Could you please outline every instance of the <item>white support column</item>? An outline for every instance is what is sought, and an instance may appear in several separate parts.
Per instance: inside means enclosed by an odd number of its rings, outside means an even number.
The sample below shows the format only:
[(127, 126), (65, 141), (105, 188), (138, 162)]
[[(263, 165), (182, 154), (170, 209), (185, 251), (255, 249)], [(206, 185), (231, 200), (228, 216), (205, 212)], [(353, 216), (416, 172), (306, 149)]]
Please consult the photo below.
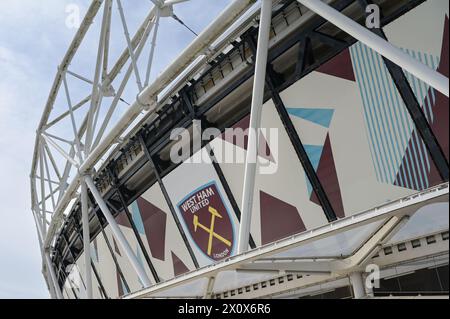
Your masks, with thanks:
[(41, 225), (39, 218), (34, 210), (31, 211), (35, 220), (37, 230), (38, 240), (43, 260), (46, 266), (46, 272), (43, 271), (43, 274), (49, 287), (50, 296), (54, 299), (54, 298), (63, 299), (62, 294), (57, 283), (58, 282), (53, 280), (55, 280), (55, 276), (47, 276), (53, 269), (45, 251), (43, 247), (43, 235)]
[(44, 163), (41, 144), (40, 146), (39, 144), (39, 150), (38, 150), (40, 158), (40, 165), (39, 163), (40, 171), (40, 176), (41, 206), (41, 217), (42, 219), (39, 224), (41, 228), (40, 227), (42, 234), (42, 238), (45, 238), (46, 234), (47, 225), (46, 224), (46, 209), (45, 190), (44, 169)]
[(49, 144), (53, 147), (68, 161), (73, 165), (76, 167), (79, 167), (79, 163), (72, 157), (68, 154), (57, 144), (48, 136), (44, 133), (40, 134), (47, 144)]
[(213, 277), (209, 277), (208, 280), (205, 291), (203, 299), (211, 299), (213, 292), (215, 281), (216, 277), (212, 276)]
[(86, 293), (86, 299), (93, 299), (92, 284), (92, 278), (90, 241), (89, 215), (88, 203), (87, 188), (85, 181), (81, 181), (81, 199), (82, 221), (83, 243), (84, 251), (85, 271)]
[(109, 19), (108, 18), (108, 9), (110, 5), (111, 0), (106, 0), (104, 4), (104, 8), (102, 22), (100, 33), (99, 46), (98, 45), (96, 64), (93, 82), (93, 86), (92, 91), (90, 108), (88, 114), (84, 151), (87, 158), (91, 149), (91, 145), (93, 137), (95, 124), (95, 114), (97, 111), (103, 95), (102, 91), (99, 88), (102, 66), (104, 48), (108, 26)]
[(154, 27), (152, 39), (150, 46), (149, 56), (148, 58), (146, 75), (145, 80), (144, 87), (147, 87), (150, 79), (153, 62), (155, 49), (156, 47), (156, 41), (158, 33), (160, 20), (160, 14), (161, 14), (159, 9), (157, 9), (155, 15), (153, 25), (154, 23)]
[(47, 273), (42, 272), (43, 276), (49, 291), (50, 297), (52, 299), (57, 299), (57, 297), (55, 289), (53, 284), (51, 280), (49, 280), (47, 275), (45, 274)]
[(366, 297), (365, 287), (363, 277), (361, 272), (354, 272), (349, 275), (349, 276), (353, 291), (354, 298), (357, 299), (361, 299)]
[(50, 274), (50, 278), (53, 285), (54, 289), (55, 290), (57, 299), (63, 299), (63, 297), (60, 288), (58, 284), (57, 275), (56, 277), (55, 271), (52, 264), (50, 256), (48, 251), (46, 251), (44, 252), (45, 258), (46, 268), (49, 274)]
[(110, 226), (114, 236), (124, 251), (133, 267), (138, 275), (144, 287), (149, 287), (151, 283), (145, 271), (145, 270), (139, 262), (131, 247), (120, 229), (103, 198), (97, 189), (91, 176), (87, 175), (84, 176), (84, 180), (87, 185), (100, 208), (108, 222)]
[(239, 230), (238, 253), (242, 253), (248, 250), (252, 208), (253, 206), (253, 199), (257, 161), (259, 134), (263, 101), (265, 82), (267, 64), (268, 50), (272, 10), (272, 0), (262, 0), (257, 49), (255, 64), (255, 70), (252, 99), (250, 118), (247, 153), (246, 158), (242, 204), (242, 212)]
[(392, 44), (378, 36), (372, 32), (320, 0), (297, 0), (302, 4), (353, 37), (371, 48), (383, 56), (404, 69), (448, 97), (449, 97), (449, 79), (415, 59)]

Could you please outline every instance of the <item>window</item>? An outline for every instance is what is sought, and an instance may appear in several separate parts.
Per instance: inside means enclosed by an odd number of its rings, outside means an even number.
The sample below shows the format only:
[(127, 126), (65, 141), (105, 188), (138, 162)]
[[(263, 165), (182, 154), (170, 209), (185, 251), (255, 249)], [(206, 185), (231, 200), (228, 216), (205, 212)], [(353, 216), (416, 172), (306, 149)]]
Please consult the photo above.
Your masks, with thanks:
[(384, 253), (385, 255), (389, 255), (393, 253), (392, 247), (387, 247), (385, 248), (384, 249)]
[(427, 237), (426, 238), (427, 244), (431, 244), (436, 243), (436, 239), (435, 236), (429, 236)]
[(412, 243), (412, 247), (415, 248), (420, 247), (421, 245), (421, 243), (419, 239), (415, 239), (417, 240), (414, 240), (410, 243)]

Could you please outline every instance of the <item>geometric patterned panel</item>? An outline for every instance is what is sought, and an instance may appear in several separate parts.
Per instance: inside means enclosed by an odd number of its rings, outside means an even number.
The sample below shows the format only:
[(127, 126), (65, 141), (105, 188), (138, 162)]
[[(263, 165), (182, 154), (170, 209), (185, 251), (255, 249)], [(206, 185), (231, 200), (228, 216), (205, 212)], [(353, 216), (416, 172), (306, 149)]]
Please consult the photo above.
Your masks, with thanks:
[(289, 236), (306, 230), (305, 226), (296, 207), (289, 204), (281, 200), (262, 191), (260, 191), (261, 211), (261, 241), (263, 245)]
[[(333, 209), (337, 217), (340, 218), (346, 217), (345, 216), (341, 194), (341, 191), (335, 165), (335, 163), (331, 146), (330, 136), (327, 135), (323, 149), (318, 166), (316, 169), (317, 175), (321, 183)], [(310, 200), (318, 205), (321, 205), (315, 192), (311, 194)]]
[[(371, 150), (372, 159), (377, 175), (377, 180), (381, 182), (418, 190), (430, 187), (429, 174), (431, 168), (429, 155), (422, 140), (414, 129), (414, 125), (389, 73), (382, 58), (379, 54), (363, 44), (359, 42), (352, 46), (350, 50), (357, 83), (359, 87), (363, 102), (367, 133)], [(434, 90), (430, 90), (425, 84), (414, 77), (407, 74), (409, 80), (414, 93), (419, 100), (424, 102), (422, 106), (429, 119), (433, 120), (431, 105), (435, 99)], [(413, 56), (420, 59), (431, 67), (436, 66), (438, 59), (428, 54), (404, 50)]]

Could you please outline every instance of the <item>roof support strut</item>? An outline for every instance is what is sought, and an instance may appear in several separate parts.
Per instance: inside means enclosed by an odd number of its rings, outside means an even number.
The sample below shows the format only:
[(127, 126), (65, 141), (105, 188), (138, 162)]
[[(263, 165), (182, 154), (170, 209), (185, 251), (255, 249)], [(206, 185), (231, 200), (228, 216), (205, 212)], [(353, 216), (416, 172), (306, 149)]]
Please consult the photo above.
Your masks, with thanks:
[(249, 246), (249, 239), (253, 201), (258, 150), (259, 132), (264, 94), (264, 88), (268, 54), (268, 49), (270, 32), (272, 9), (272, 0), (262, 0), (260, 25), (258, 39), (258, 45), (255, 64), (255, 70), (250, 117), (248, 140), (248, 147), (246, 156), (244, 181), (242, 201), (242, 210), (241, 221), (239, 227), (238, 253), (242, 253), (247, 251)]
[(97, 203), (111, 228), (112, 232), (125, 253), (136, 272), (141, 282), (144, 287), (149, 287), (151, 283), (147, 275), (145, 270), (137, 258), (132, 249), (130, 245), (123, 234), (105, 202), (100, 193), (97, 189), (93, 180), (91, 176), (85, 174), (84, 179), (92, 194)]
[(359, 24), (320, 0), (297, 0), (302, 4), (341, 29), (356, 39), (360, 41), (374, 50), (397, 65), (401, 67), (440, 92), (449, 98), (449, 82), (448, 78), (426, 66), (384, 39), (381, 38)]

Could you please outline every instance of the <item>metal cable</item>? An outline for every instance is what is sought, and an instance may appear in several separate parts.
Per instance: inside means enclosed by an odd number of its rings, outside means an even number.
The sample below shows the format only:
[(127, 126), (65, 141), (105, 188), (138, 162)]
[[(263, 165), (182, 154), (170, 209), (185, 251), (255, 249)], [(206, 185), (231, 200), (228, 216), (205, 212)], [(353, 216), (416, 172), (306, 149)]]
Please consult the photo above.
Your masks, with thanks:
[(194, 31), (181, 20), (174, 12), (172, 15), (173, 18), (183, 26), (186, 28), (196, 36), (198, 36), (198, 34)]

